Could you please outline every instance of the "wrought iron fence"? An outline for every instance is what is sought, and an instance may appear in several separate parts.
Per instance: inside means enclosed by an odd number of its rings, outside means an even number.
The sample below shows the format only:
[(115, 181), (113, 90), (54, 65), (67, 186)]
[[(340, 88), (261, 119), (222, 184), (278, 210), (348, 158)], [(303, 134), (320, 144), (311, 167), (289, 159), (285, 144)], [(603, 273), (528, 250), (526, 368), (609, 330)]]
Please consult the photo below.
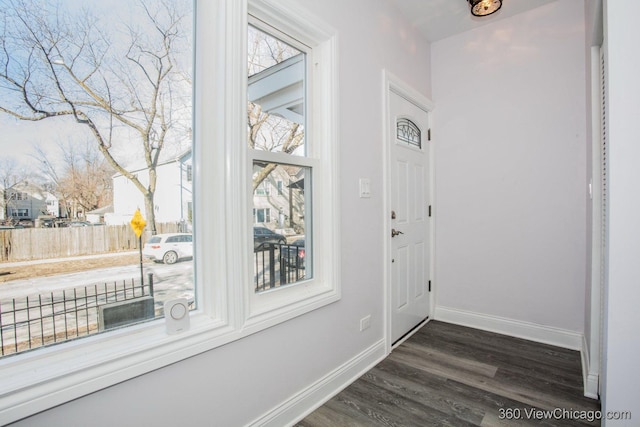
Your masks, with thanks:
[[(0, 300), (0, 357), (86, 336), (101, 332), (100, 313), (107, 306), (115, 307), (119, 303), (153, 297), (153, 275), (149, 273), (147, 283), (141, 283), (141, 279), (134, 279), (58, 290), (36, 295)], [(307, 278), (308, 271), (305, 267), (305, 246), (273, 244), (263, 244), (254, 250), (255, 272), (255, 291), (259, 292), (298, 282)]]
[(294, 283), (307, 278), (305, 266), (305, 246), (275, 244), (271, 243), (264, 243), (254, 249), (254, 269), (255, 291), (259, 292)]
[(146, 297), (153, 297), (153, 275), (149, 273), (147, 283), (137, 282), (133, 279), (120, 282), (98, 284), (54, 291), (38, 295), (29, 296), (0, 301), (0, 356), (18, 353), (32, 349), (93, 334), (100, 332), (99, 319), (100, 307)]

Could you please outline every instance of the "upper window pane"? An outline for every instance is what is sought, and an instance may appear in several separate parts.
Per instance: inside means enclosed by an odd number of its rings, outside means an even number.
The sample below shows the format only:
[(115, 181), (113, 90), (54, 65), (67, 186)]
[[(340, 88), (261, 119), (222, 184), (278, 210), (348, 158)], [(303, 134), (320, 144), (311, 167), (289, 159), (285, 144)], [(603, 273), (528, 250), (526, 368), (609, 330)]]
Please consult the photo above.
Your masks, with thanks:
[(305, 68), (306, 54), (290, 45), (252, 26), (249, 26), (248, 37), (248, 59), (247, 63), (248, 81), (248, 140), (250, 148), (264, 151), (281, 152), (301, 156), (305, 156)]
[[(7, 355), (162, 316), (164, 301), (184, 296), (194, 304), (192, 229), (192, 26), (193, 2), (186, 0), (166, 1), (162, 0), (91, 2), (61, 0), (3, 2), (0, 12), (0, 133), (0, 331), (1, 355)], [(137, 210), (144, 221), (131, 222)], [(29, 260), (26, 265), (12, 263)]]

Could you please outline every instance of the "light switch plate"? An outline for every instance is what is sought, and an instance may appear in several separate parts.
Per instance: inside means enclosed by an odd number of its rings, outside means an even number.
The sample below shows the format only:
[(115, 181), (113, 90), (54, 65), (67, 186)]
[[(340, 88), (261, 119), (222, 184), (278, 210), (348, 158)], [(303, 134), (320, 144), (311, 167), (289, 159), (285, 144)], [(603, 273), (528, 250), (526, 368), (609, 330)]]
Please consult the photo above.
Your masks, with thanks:
[(371, 196), (371, 186), (370, 179), (366, 178), (360, 178), (359, 181), (359, 192), (360, 198), (370, 198)]

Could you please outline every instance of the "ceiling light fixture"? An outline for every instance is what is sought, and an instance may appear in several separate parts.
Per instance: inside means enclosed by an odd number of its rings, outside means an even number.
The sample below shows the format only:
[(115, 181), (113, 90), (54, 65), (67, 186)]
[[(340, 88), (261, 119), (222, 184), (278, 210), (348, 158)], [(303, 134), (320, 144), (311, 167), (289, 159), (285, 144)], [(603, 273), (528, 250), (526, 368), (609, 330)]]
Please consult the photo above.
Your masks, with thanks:
[(477, 16), (486, 16), (494, 13), (500, 9), (502, 5), (502, 0), (467, 0), (470, 6), (472, 15)]

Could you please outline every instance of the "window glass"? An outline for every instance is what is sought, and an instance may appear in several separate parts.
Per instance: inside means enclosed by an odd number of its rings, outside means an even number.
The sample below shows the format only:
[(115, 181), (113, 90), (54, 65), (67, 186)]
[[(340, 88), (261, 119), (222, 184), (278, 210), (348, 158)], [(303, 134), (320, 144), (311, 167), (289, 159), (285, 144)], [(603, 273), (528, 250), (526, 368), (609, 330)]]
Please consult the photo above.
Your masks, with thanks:
[[(271, 220), (271, 210), (268, 208), (262, 208), (258, 209), (254, 209), (254, 223), (257, 224), (269, 223)], [(262, 234), (262, 231), (259, 232)]]
[(416, 147), (422, 148), (422, 143), (421, 132), (418, 126), (412, 121), (408, 119), (404, 118), (399, 118), (397, 121), (397, 125), (396, 134), (397, 140)]
[(304, 53), (273, 36), (252, 26), (249, 26), (248, 37), (248, 118), (249, 128), (248, 137), (249, 147), (256, 150), (279, 152), (296, 155), (305, 155), (305, 148), (304, 128), (305, 124), (305, 85), (306, 61)]
[[(288, 243), (306, 237), (311, 228), (311, 193), (309, 184), (313, 168), (299, 164), (306, 153), (305, 129), (306, 53), (300, 49), (292, 46), (293, 41), (287, 42), (261, 29), (249, 25), (247, 66), (248, 74), (248, 141), (253, 159), (252, 177), (253, 195), (253, 223), (265, 226), (264, 233), (254, 227), (254, 248), (253, 259), (255, 292), (259, 292), (299, 282), (311, 278), (310, 257), (305, 265), (293, 262), (296, 249)], [(287, 154), (291, 161), (286, 163), (267, 161), (269, 153)]]
[[(192, 249), (187, 248), (172, 254), (159, 237), (166, 233), (192, 233), (192, 64), (193, 2), (185, 0), (167, 1), (162, 0), (91, 2), (47, 0), (35, 2), (4, 2), (0, 15), (0, 31), (3, 47), (0, 53), (0, 223), (0, 357), (108, 330), (111, 325), (125, 325), (162, 316), (164, 301), (183, 296), (194, 302)], [(115, 307), (125, 304), (145, 306), (144, 315), (115, 318)], [(139, 239), (131, 222), (137, 211), (144, 221)], [(3, 262), (32, 261), (32, 265), (3, 268)], [(80, 263), (74, 256), (88, 256)]]

